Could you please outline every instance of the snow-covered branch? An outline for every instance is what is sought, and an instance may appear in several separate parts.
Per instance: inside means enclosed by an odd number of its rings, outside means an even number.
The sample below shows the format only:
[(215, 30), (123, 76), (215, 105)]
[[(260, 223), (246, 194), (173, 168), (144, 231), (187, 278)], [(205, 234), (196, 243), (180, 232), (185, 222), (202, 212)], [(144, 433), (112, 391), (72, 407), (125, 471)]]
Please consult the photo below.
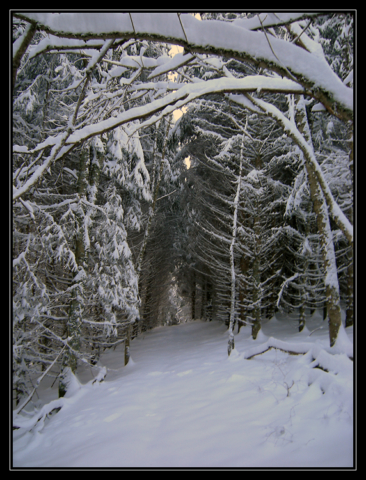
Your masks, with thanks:
[(88, 40), (137, 38), (159, 42), (166, 42), (181, 45), (191, 52), (211, 54), (234, 58), (273, 70), (283, 76), (295, 77), (300, 85), (311, 92), (330, 112), (345, 120), (352, 118), (353, 104), (353, 90), (345, 86), (324, 60), (298, 46), (284, 40), (273, 38), (270, 46), (264, 33), (237, 26), (233, 23), (218, 21), (200, 21), (188, 14), (180, 15), (181, 23), (176, 13), (132, 13), (134, 29), (131, 23), (130, 14), (122, 13), (64, 13), (58, 14), (39, 12), (36, 13), (15, 13), (17, 17), (37, 25), (37, 28), (59, 37)]
[(12, 83), (12, 88), (14, 88), (15, 83), (18, 69), (20, 65), (21, 60), (32, 40), (36, 32), (36, 24), (32, 21), (25, 29), (24, 33), (14, 42), (13, 47), (13, 60)]
[(278, 308), (283, 292), (284, 288), (291, 282), (300, 276), (298, 275), (300, 274), (296, 273), (294, 275), (289, 278), (285, 280), (281, 286), (281, 289), (278, 296), (277, 301), (277, 306)]
[[(267, 77), (259, 75), (245, 77), (241, 79), (231, 78), (223, 78), (185, 85), (173, 92), (160, 99), (153, 101), (148, 104), (130, 109), (114, 117), (92, 125), (88, 125), (78, 130), (76, 130), (67, 138), (66, 145), (75, 144), (79, 144), (87, 139), (114, 129), (119, 126), (132, 121), (150, 116), (161, 111), (165, 116), (195, 99), (207, 94), (214, 93), (225, 93), (235, 91), (250, 92), (261, 91), (265, 92), (298, 93), (307, 93), (301, 86), (291, 80), (278, 78)], [(30, 154), (58, 143), (63, 135), (61, 134), (55, 137), (50, 137), (46, 140), (31, 150), (27, 150), (24, 146), (13, 145), (13, 153)], [(158, 118), (153, 118), (139, 125), (139, 128), (156, 122)], [(172, 88), (171, 82), (165, 84), (167, 87)]]

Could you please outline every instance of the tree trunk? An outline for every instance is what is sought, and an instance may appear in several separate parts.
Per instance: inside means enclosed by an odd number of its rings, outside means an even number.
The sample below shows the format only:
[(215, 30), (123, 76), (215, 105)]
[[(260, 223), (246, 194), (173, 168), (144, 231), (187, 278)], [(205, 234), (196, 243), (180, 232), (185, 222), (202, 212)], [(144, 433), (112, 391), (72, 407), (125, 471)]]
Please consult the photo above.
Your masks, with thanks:
[[(305, 258), (302, 265), (302, 270), (305, 275), (302, 288), (300, 290), (300, 296), (299, 319), (299, 332), (303, 331), (305, 327), (306, 321), (305, 309), (308, 298), (308, 285), (309, 281), (307, 275), (309, 268), (309, 254), (306, 249), (304, 253)], [(308, 220), (305, 224), (305, 237), (306, 242), (310, 234), (310, 223)], [(309, 216), (308, 219), (310, 218), (311, 210), (311, 206), (307, 204), (306, 212)]]
[(229, 331), (228, 352), (229, 356), (231, 352), (235, 347), (234, 340), (235, 310), (236, 294), (236, 276), (235, 272), (234, 249), (237, 233), (237, 226), (238, 212), (240, 196), (241, 186), (242, 166), (243, 150), (244, 136), (243, 134), (240, 154), (239, 175), (237, 181), (237, 186), (236, 193), (234, 201), (233, 224), (232, 231), (232, 238), (230, 246), (230, 256), (231, 278), (231, 301), (230, 310)]
[(212, 314), (213, 316), (212, 309), (213, 309), (212, 304), (212, 285), (208, 280), (207, 282), (207, 287), (206, 285), (207, 290), (206, 295), (207, 302), (206, 313), (208, 321), (212, 321)]
[(305, 307), (304, 302), (303, 302), (300, 307), (299, 312), (299, 332), (300, 332), (304, 329), (305, 325)]
[(192, 320), (195, 320), (196, 301), (196, 280), (195, 271), (193, 271), (192, 289), (191, 294), (191, 312)]
[[(329, 338), (331, 347), (335, 344), (341, 324), (341, 316), (339, 287), (337, 270), (333, 238), (329, 220), (328, 210), (323, 193), (319, 185), (313, 165), (308, 161), (304, 155), (306, 168), (310, 190), (310, 196), (313, 203), (313, 207), (317, 218), (317, 223), (318, 231), (320, 236), (321, 248), (325, 274), (326, 303), (329, 319)], [(297, 104), (296, 120), (300, 133), (302, 133), (309, 146), (312, 148), (311, 136), (307, 120), (305, 105), (301, 99)]]
[(129, 324), (127, 328), (125, 344), (124, 353), (124, 363), (125, 367), (128, 363), (130, 358), (130, 348), (131, 330), (131, 324)]
[[(143, 315), (142, 317), (145, 324), (145, 329), (150, 329), (152, 325), (151, 322), (151, 308), (152, 288), (151, 279), (148, 274), (146, 284), (146, 288), (145, 301), (143, 305)], [(151, 271), (150, 274), (151, 276)]]
[(206, 285), (207, 281), (205, 276), (202, 276), (202, 287), (201, 306), (201, 318), (202, 320), (206, 320)]
[[(253, 288), (253, 304), (254, 304), (252, 324), (252, 338), (255, 340), (261, 328), (261, 305), (260, 282), (259, 266), (260, 266), (258, 255), (256, 255), (253, 266), (253, 279), (254, 283)], [(256, 242), (259, 243), (259, 236), (256, 236)]]
[[(260, 217), (256, 215), (254, 218), (253, 230), (254, 234), (254, 251), (253, 274), (253, 302), (254, 306), (253, 313), (252, 338), (255, 340), (261, 328), (261, 290), (260, 259), (261, 240), (260, 221)], [(261, 156), (258, 154), (255, 160), (255, 167), (257, 170), (261, 170), (262, 166)], [(255, 188), (259, 189), (260, 187), (259, 181)], [(257, 203), (256, 210), (259, 211), (259, 206)]]
[[(77, 354), (80, 350), (81, 336), (81, 328), (84, 305), (83, 284), (85, 279), (87, 267), (86, 262), (86, 254), (84, 224), (83, 217), (80, 210), (76, 215), (78, 222), (75, 243), (75, 260), (78, 267), (78, 271), (73, 279), (69, 315), (67, 323), (67, 327), (68, 345), (72, 348), (67, 348), (64, 355), (62, 363), (62, 371), (60, 376), (59, 389), (59, 397), (65, 396), (67, 388), (67, 368), (70, 368), (72, 373), (75, 373), (77, 366)], [(88, 160), (88, 151), (85, 149), (81, 152), (79, 164), (78, 189), (79, 199), (85, 198), (87, 188)], [(79, 203), (79, 208), (82, 208)]]
[(22, 37), (21, 43), (18, 49), (15, 53), (13, 58), (12, 75), (12, 92), (16, 82), (17, 72), (21, 62), (21, 60), (32, 40), (36, 32), (37, 24), (32, 22), (26, 26), (26, 28)]
[[(238, 333), (239, 333), (241, 326), (245, 325), (247, 324), (246, 319), (247, 314), (247, 310), (244, 305), (245, 297), (245, 296), (248, 292), (247, 293), (247, 288), (245, 287), (244, 282), (241, 282), (239, 289), (240, 314), (240, 319), (238, 323)], [(242, 274), (244, 278), (247, 273), (249, 269), (249, 259), (243, 254), (240, 260), (240, 266), (241, 274)]]

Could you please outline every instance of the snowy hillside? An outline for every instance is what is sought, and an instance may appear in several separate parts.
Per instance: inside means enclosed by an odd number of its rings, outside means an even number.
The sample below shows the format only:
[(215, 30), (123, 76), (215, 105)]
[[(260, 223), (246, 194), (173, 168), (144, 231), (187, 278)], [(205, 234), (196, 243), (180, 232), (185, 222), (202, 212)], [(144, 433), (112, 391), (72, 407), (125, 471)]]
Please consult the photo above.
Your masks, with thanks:
[[(222, 323), (199, 321), (154, 329), (135, 339), (131, 345), (131, 363), (123, 368), (123, 347), (106, 352), (100, 361), (107, 369), (107, 376), (102, 383), (92, 382), (102, 364), (91, 372), (89, 367), (79, 374), (79, 380), (63, 399), (57, 400), (57, 386), (41, 389), (39, 401), (34, 395), (34, 402), (14, 418), (14, 424), (25, 427), (13, 431), (13, 467), (290, 467), (353, 467), (353, 364), (352, 359), (353, 327), (341, 330), (336, 347), (329, 348), (328, 329), (315, 314), (302, 333), (297, 333), (297, 324), (287, 318), (275, 318), (264, 324), (256, 342), (250, 338), (250, 327), (243, 327), (235, 337), (235, 349), (227, 356), (227, 329)], [(37, 421), (43, 412), (62, 405), (61, 410)], [(296, 355), (285, 353), (285, 349), (301, 354)]]

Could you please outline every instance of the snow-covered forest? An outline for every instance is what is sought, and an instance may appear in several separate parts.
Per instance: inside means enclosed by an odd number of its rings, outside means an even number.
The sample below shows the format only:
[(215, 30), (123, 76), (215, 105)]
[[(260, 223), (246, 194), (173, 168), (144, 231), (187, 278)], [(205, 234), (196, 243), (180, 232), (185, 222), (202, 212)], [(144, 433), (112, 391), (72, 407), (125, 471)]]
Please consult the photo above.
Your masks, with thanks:
[[(193, 321), (219, 335), (229, 367), (269, 349), (308, 356), (325, 374), (336, 371), (352, 377), (354, 308), (353, 241), (353, 129), (353, 84), (354, 12), (146, 13), (95, 12), (59, 13), (12, 12), (12, 91), (13, 191), (12, 238), (13, 268), (12, 291), (12, 391), (14, 436), (21, 442), (51, 418), (50, 413), (64, 408), (86, 370), (93, 373), (88, 392), (109, 381), (108, 355), (126, 371), (134, 366), (133, 344), (137, 344), (143, 359), (153, 363), (154, 349), (148, 347), (145, 356), (143, 338), (157, 329)], [(290, 328), (307, 346), (282, 342)], [(322, 350), (310, 348), (320, 330)], [(45, 385), (55, 393), (47, 409)], [(291, 374), (284, 392), (301, 377)], [(339, 391), (353, 386), (349, 377)], [(180, 459), (175, 466), (192, 466)], [(263, 331), (264, 325), (270, 332), (270, 341)], [(191, 335), (204, 333), (191, 327)], [(186, 336), (182, 345), (191, 348)], [(332, 382), (323, 380), (322, 390)]]

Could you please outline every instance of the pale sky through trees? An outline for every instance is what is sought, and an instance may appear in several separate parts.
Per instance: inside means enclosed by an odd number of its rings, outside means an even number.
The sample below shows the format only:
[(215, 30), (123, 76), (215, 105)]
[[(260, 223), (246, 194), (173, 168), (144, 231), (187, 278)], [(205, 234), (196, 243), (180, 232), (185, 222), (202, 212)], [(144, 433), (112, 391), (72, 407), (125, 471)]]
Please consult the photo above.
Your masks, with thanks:
[[(182, 109), (178, 109), (173, 112), (173, 119), (175, 123), (186, 111), (188, 107), (182, 107)], [(183, 47), (175, 45), (173, 45), (171, 51), (170, 49), (169, 54), (173, 57), (178, 53), (180, 53), (184, 51)], [(175, 80), (178, 75), (177, 73), (171, 73), (171, 74), (167, 76), (173, 81), (174, 80)], [(184, 161), (184, 162), (189, 170), (190, 167), (190, 157), (188, 156)], [(197, 15), (199, 15), (200, 14), (195, 14), (198, 19)]]
[[(173, 113), (173, 117), (174, 121), (176, 121), (185, 113), (187, 109), (186, 107), (182, 107), (182, 109), (175, 110)], [(173, 45), (169, 53), (173, 58), (177, 53), (180, 53), (184, 51), (183, 47), (177, 45)], [(189, 155), (184, 161), (187, 167), (187, 169), (189, 169), (191, 164)], [(170, 80), (175, 80), (178, 74), (174, 73), (169, 75), (168, 77), (172, 79)], [(197, 13), (193, 16), (201, 21), (200, 13)]]

